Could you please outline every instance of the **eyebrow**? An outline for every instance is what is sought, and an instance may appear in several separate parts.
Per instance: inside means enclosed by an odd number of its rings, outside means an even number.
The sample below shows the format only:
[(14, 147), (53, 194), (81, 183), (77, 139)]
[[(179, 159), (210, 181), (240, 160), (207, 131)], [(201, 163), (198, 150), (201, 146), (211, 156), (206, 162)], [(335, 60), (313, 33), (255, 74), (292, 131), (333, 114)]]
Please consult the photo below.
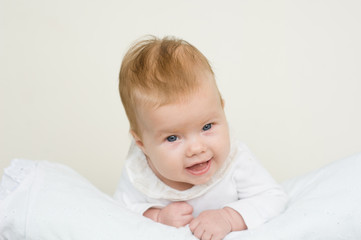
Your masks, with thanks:
[(170, 135), (178, 133), (182, 130), (180, 129), (164, 129), (160, 130), (156, 132), (156, 136), (160, 137), (164, 135)]
[[(175, 128), (171, 127), (168, 129), (166, 128), (156, 131), (156, 136), (159, 137), (160, 137), (164, 135), (168, 135), (176, 134), (182, 131), (184, 128), (174, 127)], [(208, 116), (203, 119), (207, 119), (206, 120), (200, 121), (202, 126), (209, 123), (215, 122), (220, 118), (218, 113), (214, 112), (210, 113), (212, 114), (208, 114)]]

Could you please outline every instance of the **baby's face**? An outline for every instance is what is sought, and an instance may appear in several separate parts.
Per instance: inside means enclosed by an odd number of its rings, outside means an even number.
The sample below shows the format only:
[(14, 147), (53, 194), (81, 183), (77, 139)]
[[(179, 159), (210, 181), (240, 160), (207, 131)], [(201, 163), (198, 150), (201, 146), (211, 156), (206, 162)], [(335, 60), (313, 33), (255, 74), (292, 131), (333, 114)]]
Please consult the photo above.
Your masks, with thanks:
[[(211, 80), (205, 82), (198, 92), (183, 101), (162, 106), (155, 109), (143, 108), (138, 109), (138, 121), (142, 134), (142, 139), (135, 137), (138, 146), (142, 149), (148, 160), (149, 165), (153, 171), (164, 183), (173, 188), (180, 190), (184, 190), (192, 187), (192, 186), (206, 183), (222, 165), (225, 161), (230, 151), (230, 143), (228, 126), (220, 97), (216, 88)], [(209, 74), (204, 77), (211, 77)]]

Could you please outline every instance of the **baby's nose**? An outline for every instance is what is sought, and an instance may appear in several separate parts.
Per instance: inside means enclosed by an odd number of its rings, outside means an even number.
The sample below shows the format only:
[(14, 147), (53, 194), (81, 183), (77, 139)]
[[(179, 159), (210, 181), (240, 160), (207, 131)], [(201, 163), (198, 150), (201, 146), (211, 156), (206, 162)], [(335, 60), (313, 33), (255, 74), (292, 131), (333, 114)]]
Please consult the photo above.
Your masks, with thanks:
[(196, 155), (200, 154), (206, 151), (206, 149), (207, 149), (205, 144), (202, 140), (201, 137), (196, 137), (196, 138), (190, 141), (189, 140), (188, 146), (186, 152), (187, 157), (192, 157)]

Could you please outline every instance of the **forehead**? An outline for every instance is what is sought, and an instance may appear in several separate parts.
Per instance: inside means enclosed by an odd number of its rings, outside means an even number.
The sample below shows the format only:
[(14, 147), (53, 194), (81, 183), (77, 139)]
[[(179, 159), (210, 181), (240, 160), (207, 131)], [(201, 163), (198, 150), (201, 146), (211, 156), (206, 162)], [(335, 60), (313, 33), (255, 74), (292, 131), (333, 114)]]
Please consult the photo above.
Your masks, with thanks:
[(195, 92), (184, 97), (180, 100), (173, 103), (166, 104), (156, 107), (138, 106), (137, 119), (141, 131), (145, 130), (154, 132), (161, 131), (175, 131), (180, 129), (178, 128), (190, 128), (195, 124), (205, 123), (212, 118), (223, 114), (223, 109), (220, 96), (215, 84), (201, 84), (199, 89)]

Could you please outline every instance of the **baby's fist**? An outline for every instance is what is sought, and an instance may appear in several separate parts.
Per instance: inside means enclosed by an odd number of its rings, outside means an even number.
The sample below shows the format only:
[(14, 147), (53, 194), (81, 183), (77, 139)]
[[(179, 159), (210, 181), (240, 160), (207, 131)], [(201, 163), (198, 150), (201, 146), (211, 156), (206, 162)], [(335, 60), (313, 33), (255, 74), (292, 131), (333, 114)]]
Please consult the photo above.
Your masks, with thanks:
[(224, 238), (228, 233), (232, 231), (232, 227), (229, 221), (227, 212), (223, 208), (218, 210), (207, 210), (201, 213), (198, 217), (191, 221), (190, 226), (189, 224), (190, 229), (194, 235), (198, 238), (202, 240), (219, 240)]
[(168, 205), (160, 210), (157, 221), (164, 224), (176, 227), (181, 227), (185, 226), (190, 223), (193, 219), (193, 218), (192, 214), (193, 210), (192, 206), (185, 202), (173, 202)]

